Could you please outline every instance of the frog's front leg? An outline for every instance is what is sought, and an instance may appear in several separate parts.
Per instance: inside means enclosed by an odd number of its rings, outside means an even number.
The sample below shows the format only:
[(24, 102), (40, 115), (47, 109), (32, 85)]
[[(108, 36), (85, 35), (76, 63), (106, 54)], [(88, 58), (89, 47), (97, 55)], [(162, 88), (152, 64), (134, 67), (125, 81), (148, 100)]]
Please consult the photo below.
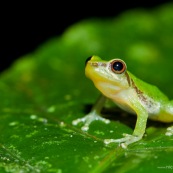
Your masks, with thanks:
[(98, 120), (102, 121), (107, 124), (111, 121), (100, 116), (101, 111), (105, 103), (106, 99), (106, 97), (102, 95), (101, 95), (96, 102), (92, 108), (90, 113), (85, 116), (81, 118), (79, 118), (75, 120), (73, 120), (72, 124), (75, 125), (79, 124), (80, 122), (84, 123), (84, 124), (81, 129), (84, 131), (88, 131), (89, 127), (89, 126), (93, 121)]
[(135, 111), (137, 115), (137, 119), (134, 131), (132, 135), (128, 134), (123, 134), (124, 137), (119, 139), (105, 139), (104, 142), (106, 144), (112, 143), (112, 142), (116, 143), (120, 143), (120, 145), (124, 148), (125, 148), (130, 144), (140, 140), (143, 136), (145, 132), (146, 126), (148, 115), (147, 111), (145, 109), (140, 103), (136, 102), (132, 99), (132, 105), (131, 105), (134, 110)]

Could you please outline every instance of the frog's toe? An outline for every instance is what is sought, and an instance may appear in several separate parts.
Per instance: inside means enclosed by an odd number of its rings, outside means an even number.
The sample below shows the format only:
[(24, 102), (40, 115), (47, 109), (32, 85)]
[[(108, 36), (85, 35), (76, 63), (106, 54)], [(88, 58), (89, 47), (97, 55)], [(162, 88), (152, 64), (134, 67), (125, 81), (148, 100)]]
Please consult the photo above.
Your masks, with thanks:
[(82, 123), (82, 119), (80, 118), (73, 120), (72, 123), (74, 126), (78, 125), (81, 121)]
[(122, 148), (127, 148), (128, 145), (135, 142), (140, 140), (142, 137), (140, 136), (136, 136), (128, 134), (123, 134), (124, 137), (119, 139), (106, 139), (105, 138), (104, 143), (107, 145), (111, 143), (119, 143)]
[(84, 124), (81, 128), (82, 131), (88, 131), (89, 127), (89, 126), (91, 122), (89, 119), (87, 120), (88, 117), (82, 117), (84, 118), (79, 118), (75, 120), (72, 121), (72, 124), (76, 126), (77, 125), (80, 123), (84, 123)]
[(173, 134), (173, 126), (169, 127), (168, 127), (166, 132), (165, 135), (168, 136), (172, 136)]
[(80, 128), (82, 129), (80, 130), (84, 131), (88, 131), (89, 129), (89, 124), (86, 124)]
[(80, 123), (84, 123), (84, 124), (81, 129), (83, 131), (88, 131), (89, 129), (89, 125), (94, 121), (101, 121), (105, 123), (106, 124), (110, 123), (110, 120), (104, 118), (99, 115), (98, 115), (94, 112), (92, 112), (86, 115), (86, 116), (82, 118), (78, 118), (78, 119), (72, 121), (72, 124), (76, 126), (77, 125)]

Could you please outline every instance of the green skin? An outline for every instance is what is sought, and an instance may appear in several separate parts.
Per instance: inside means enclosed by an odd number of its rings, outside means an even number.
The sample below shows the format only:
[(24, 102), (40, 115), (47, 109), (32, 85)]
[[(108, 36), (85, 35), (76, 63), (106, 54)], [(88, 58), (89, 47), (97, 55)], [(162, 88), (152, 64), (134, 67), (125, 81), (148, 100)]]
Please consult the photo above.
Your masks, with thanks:
[[(109, 123), (109, 120), (104, 119), (99, 115), (102, 109), (107, 98), (111, 100), (118, 106), (124, 110), (128, 112), (136, 114), (137, 116), (136, 126), (132, 135), (124, 134), (124, 137), (119, 139), (105, 139), (104, 141), (106, 145), (112, 142), (120, 143), (123, 148), (125, 148), (130, 144), (140, 140), (143, 136), (145, 132), (147, 120), (149, 118), (154, 120), (168, 123), (173, 121), (173, 101), (171, 101), (156, 87), (152, 85), (148, 84), (137, 78), (132, 74), (126, 70), (126, 66), (125, 62), (120, 59), (115, 59), (108, 61), (104, 61), (97, 56), (93, 56), (87, 60), (85, 70), (86, 76), (91, 79), (96, 87), (102, 94), (102, 95), (93, 107), (90, 113), (84, 117), (73, 121), (73, 125), (76, 125), (80, 122), (84, 122), (84, 127), (83, 125), (82, 130), (87, 131), (91, 122), (95, 120), (100, 120), (106, 123)], [(166, 135), (169, 136), (173, 134), (173, 127), (169, 127)]]

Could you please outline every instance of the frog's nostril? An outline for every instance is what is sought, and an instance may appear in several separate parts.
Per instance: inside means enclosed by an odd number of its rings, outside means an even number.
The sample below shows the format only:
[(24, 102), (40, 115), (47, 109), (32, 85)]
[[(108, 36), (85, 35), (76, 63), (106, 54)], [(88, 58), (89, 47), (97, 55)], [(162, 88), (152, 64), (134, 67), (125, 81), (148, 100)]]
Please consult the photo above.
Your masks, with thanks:
[(91, 61), (92, 56), (91, 56), (87, 58), (85, 62), (85, 67), (87, 63), (90, 59)]

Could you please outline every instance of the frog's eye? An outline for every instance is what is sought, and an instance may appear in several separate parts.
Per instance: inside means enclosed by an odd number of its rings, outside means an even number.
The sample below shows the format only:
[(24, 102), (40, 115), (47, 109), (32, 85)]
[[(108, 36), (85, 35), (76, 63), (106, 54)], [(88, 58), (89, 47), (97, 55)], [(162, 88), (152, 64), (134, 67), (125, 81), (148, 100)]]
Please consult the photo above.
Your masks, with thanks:
[(111, 68), (113, 72), (119, 74), (123, 73), (126, 69), (126, 65), (124, 61), (117, 59), (115, 61), (114, 59), (111, 63)]

